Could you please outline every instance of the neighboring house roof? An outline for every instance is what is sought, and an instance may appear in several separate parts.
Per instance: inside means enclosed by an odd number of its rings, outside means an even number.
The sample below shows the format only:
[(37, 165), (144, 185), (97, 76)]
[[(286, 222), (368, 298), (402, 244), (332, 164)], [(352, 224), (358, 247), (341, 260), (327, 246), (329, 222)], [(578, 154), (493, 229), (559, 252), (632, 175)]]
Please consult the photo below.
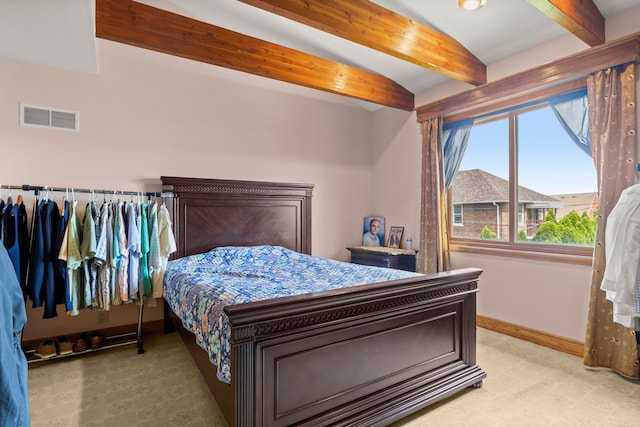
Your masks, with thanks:
[[(509, 202), (509, 185), (508, 181), (480, 169), (459, 171), (454, 179), (452, 187), (452, 195), (453, 203), (460, 204), (503, 202)], [(518, 193), (520, 202), (526, 203), (528, 208), (542, 207), (549, 208), (562, 208), (562, 202), (556, 198), (542, 194), (522, 186), (518, 186)]]
[(588, 193), (562, 194), (551, 196), (563, 202), (564, 206), (557, 211), (556, 216), (558, 219), (563, 217), (573, 210), (574, 210), (580, 215), (585, 212), (592, 218), (595, 210), (598, 205), (598, 196), (596, 192), (592, 192)]

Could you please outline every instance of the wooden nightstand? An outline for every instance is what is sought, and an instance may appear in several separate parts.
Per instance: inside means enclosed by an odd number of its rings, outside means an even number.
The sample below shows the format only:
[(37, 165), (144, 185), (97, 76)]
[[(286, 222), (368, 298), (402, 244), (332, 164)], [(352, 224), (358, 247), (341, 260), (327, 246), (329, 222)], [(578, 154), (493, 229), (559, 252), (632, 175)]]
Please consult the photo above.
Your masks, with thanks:
[(399, 269), (416, 272), (416, 256), (415, 251), (384, 247), (355, 246), (346, 248), (351, 252), (351, 262), (358, 264)]

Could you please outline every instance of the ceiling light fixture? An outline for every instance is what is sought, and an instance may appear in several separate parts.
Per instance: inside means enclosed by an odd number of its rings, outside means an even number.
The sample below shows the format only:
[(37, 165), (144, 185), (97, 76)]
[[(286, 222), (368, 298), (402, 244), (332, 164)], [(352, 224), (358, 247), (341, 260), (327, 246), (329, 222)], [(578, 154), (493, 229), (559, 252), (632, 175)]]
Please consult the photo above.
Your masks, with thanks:
[(486, 2), (486, 0), (458, 0), (459, 6), (461, 8), (471, 11), (476, 10), (483, 6)]

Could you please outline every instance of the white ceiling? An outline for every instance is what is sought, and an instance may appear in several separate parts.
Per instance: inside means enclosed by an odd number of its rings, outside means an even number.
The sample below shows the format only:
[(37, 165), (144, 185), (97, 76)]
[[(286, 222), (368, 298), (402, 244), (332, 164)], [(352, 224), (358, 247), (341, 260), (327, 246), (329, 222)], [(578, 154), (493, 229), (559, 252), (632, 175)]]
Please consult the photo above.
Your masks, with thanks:
[(97, 72), (94, 23), (94, 9), (92, 0), (0, 0), (0, 56), (21, 61), (77, 71), (95, 73)]
[[(329, 59), (368, 70), (389, 77), (415, 94), (443, 82), (450, 78), (415, 65), (289, 20), (235, 0), (142, 0), (143, 3), (175, 12), (218, 26)], [(566, 34), (568, 32), (524, 0), (487, 0), (487, 4), (479, 10), (471, 12), (458, 8), (456, 0), (374, 0), (380, 5), (446, 34), (459, 42), (487, 65), (524, 50)], [(94, 32), (94, 1), (87, 0), (0, 0), (0, 57), (82, 72), (98, 73), (98, 62)], [(594, 0), (605, 18), (640, 7), (640, 0)]]

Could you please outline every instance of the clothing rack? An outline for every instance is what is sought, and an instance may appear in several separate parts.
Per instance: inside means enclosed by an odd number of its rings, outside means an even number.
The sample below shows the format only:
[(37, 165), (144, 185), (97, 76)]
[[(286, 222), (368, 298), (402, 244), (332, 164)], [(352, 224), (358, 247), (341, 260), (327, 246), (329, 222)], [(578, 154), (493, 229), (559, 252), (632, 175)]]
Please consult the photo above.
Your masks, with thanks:
[(147, 197), (172, 197), (173, 193), (153, 192), (125, 191), (117, 190), (92, 189), (69, 187), (61, 187), (35, 186), (26, 184), (20, 185), (6, 185), (0, 184), (0, 190), (7, 189), (12, 190), (33, 191), (37, 197), (41, 191), (67, 192), (70, 191), (81, 193), (94, 194), (109, 194), (118, 195), (141, 196), (143, 195)]
[[(6, 185), (0, 184), (0, 196), (2, 196), (2, 190), (33, 191), (35, 196), (34, 203), (34, 208), (37, 204), (41, 191), (61, 192), (82, 193), (94, 195), (97, 194), (119, 196), (125, 195), (131, 197), (136, 196), (140, 197), (144, 196), (150, 200), (155, 197), (166, 198), (173, 197), (173, 193), (157, 192), (124, 191), (120, 190), (93, 189), (69, 187), (60, 187), (36, 186), (27, 184), (19, 185)], [(106, 338), (114, 340), (112, 344), (106, 343), (98, 349), (103, 349), (130, 344), (137, 344), (138, 354), (144, 353), (142, 334), (142, 326), (144, 299), (140, 298), (136, 332)], [(26, 351), (28, 363), (42, 361), (85, 353), (74, 353), (67, 355), (60, 355), (46, 359), (42, 359), (28, 356), (35, 350)], [(34, 216), (32, 213), (31, 224), (30, 233), (33, 233), (33, 224)], [(127, 340), (127, 337), (135, 335), (135, 340)], [(96, 350), (90, 349), (86, 351), (94, 351)]]

